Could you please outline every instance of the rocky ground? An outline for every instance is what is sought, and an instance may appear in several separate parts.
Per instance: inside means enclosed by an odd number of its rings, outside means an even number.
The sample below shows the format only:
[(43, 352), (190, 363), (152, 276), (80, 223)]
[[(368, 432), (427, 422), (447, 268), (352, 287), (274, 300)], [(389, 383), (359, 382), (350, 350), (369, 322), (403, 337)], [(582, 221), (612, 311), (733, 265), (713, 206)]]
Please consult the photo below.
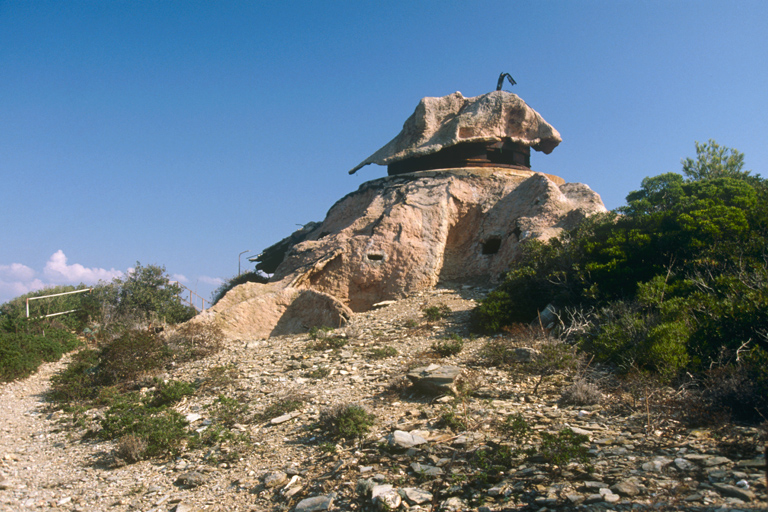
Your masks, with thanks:
[[(466, 330), (466, 316), (483, 290), (433, 290), (355, 316), (349, 325), (331, 334), (341, 336), (338, 348), (310, 349), (317, 341), (306, 335), (235, 341), (210, 358), (168, 369), (163, 378), (197, 382), (199, 391), (175, 407), (190, 420), (190, 428), (202, 432), (211, 425), (211, 412), (219, 395), (236, 399), (247, 406), (232, 425), (232, 440), (215, 448), (189, 448), (176, 457), (123, 464), (114, 456), (115, 445), (84, 436), (103, 412), (95, 408), (76, 417), (54, 409), (44, 400), (50, 376), (64, 367), (65, 361), (44, 366), (33, 377), (0, 386), (0, 510), (144, 511), (349, 510), (528, 510), (766, 510), (765, 460), (757, 427), (732, 426), (725, 429), (687, 429), (659, 407), (661, 390), (628, 396), (605, 390), (604, 401), (592, 406), (564, 406), (558, 401), (570, 380), (557, 376), (547, 378), (536, 396), (529, 395), (537, 379), (508, 369), (489, 367), (480, 354), (488, 339), (470, 339)], [(503, 420), (520, 414), (534, 432), (521, 446), (537, 450), (541, 436), (567, 428), (588, 437), (589, 460), (552, 464), (538, 454), (523, 455), (504, 449), (513, 445)], [(341, 403), (361, 404), (377, 418), (371, 432), (361, 440), (333, 441), (318, 424), (322, 410)], [(409, 385), (404, 377), (409, 368), (429, 364), (458, 366), (471, 393), (458, 396), (426, 396)], [(430, 348), (453, 333), (466, 339), (459, 354), (442, 358)], [(423, 307), (445, 304), (452, 310), (447, 319), (427, 324), (422, 317)], [(268, 420), (267, 412), (288, 401), (302, 404), (297, 410)], [(509, 455), (500, 467), (500, 453)]]

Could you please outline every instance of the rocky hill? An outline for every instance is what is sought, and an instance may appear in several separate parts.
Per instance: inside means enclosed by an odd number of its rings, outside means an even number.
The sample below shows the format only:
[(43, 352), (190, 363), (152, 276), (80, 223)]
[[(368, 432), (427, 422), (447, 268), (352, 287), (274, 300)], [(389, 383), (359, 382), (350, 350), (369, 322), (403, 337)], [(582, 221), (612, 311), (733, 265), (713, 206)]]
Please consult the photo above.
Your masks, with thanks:
[[(487, 289), (466, 287), (426, 290), (353, 316), (343, 330), (272, 337), (244, 337), (205, 359), (170, 367), (160, 378), (196, 382), (199, 390), (174, 407), (190, 421), (190, 428), (201, 432), (225, 424), (228, 437), (214, 447), (187, 446), (177, 457), (161, 457), (129, 464), (121, 463), (116, 443), (100, 441), (84, 434), (105, 412), (97, 408), (67, 413), (51, 409), (44, 399), (49, 377), (64, 363), (49, 364), (27, 380), (1, 385), (0, 393), (3, 421), (0, 442), (0, 510), (37, 510), (117, 511), (416, 510), (761, 510), (766, 508), (764, 460), (757, 452), (759, 432), (753, 428), (733, 426), (718, 430), (686, 428), (668, 405), (674, 401), (674, 391), (642, 386), (621, 388), (596, 369), (592, 382), (599, 383), (601, 398), (592, 405), (568, 405), (563, 396), (573, 398), (572, 387), (585, 373), (546, 376), (536, 395), (531, 394), (540, 376), (525, 370), (525, 348), (541, 347), (542, 335), (473, 339), (467, 336), (467, 313)], [(322, 425), (323, 413), (344, 404), (359, 404), (375, 417), (370, 431), (357, 439), (334, 439)], [(457, 368), (456, 394), (424, 392), (404, 377), (410, 369), (429, 366)], [(519, 350), (519, 360), (500, 365), (488, 351), (502, 341)], [(222, 404), (238, 404), (223, 421)], [(565, 428), (586, 438), (562, 438)]]
[(431, 289), (439, 283), (478, 286), (496, 282), (520, 251), (519, 244), (528, 239), (546, 240), (576, 226), (585, 217), (606, 210), (599, 196), (584, 184), (564, 183), (558, 178), (526, 170), (487, 167), (424, 171), (397, 175), (368, 182), (336, 203), (329, 211), (323, 222), (277, 245), (282, 254), (276, 255), (269, 251), (265, 259), (280, 263), (264, 270), (274, 274), (268, 284), (249, 283), (234, 288), (218, 303), (194, 321), (215, 323), (230, 337), (275, 335), (302, 332), (319, 325), (342, 326), (354, 312), (368, 311), (377, 302), (402, 298), (416, 292)]

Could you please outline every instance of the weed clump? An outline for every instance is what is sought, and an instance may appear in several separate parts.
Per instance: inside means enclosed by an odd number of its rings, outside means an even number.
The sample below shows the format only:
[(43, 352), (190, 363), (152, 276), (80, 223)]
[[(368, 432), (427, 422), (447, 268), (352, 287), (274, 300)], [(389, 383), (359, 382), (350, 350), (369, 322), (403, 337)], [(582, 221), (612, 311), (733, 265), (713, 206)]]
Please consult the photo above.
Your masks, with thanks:
[(333, 334), (334, 329), (329, 327), (324, 326), (322, 327), (313, 327), (308, 334), (313, 341), (308, 347), (310, 350), (321, 351), (332, 349), (339, 349), (347, 345), (349, 341), (346, 336), (342, 334), (336, 335)]
[(271, 404), (261, 413), (256, 416), (257, 421), (268, 421), (272, 419), (297, 410), (301, 408), (304, 404), (304, 399), (298, 396), (292, 395)]
[[(132, 445), (133, 449), (118, 448), (118, 451), (127, 451), (134, 454), (138, 453), (137, 446), (142, 446), (140, 457), (145, 458), (152, 457), (168, 453), (173, 454), (178, 453), (182, 441), (188, 437), (187, 427), (188, 423), (182, 415), (167, 405), (153, 406), (154, 392), (144, 396), (135, 392), (115, 396), (100, 423), (101, 429), (95, 434), (100, 438), (106, 440), (118, 440), (132, 435), (135, 439), (125, 442)], [(127, 456), (126, 460), (133, 459), (138, 461), (137, 456)]]
[(544, 432), (541, 434), (542, 440), (540, 447), (540, 454), (551, 463), (561, 467), (568, 464), (572, 460), (576, 460), (585, 464), (588, 459), (588, 449), (582, 444), (588, 442), (588, 436), (574, 433), (570, 428), (565, 428), (556, 434), (552, 434)]
[(563, 405), (585, 406), (598, 404), (603, 399), (602, 394), (596, 384), (585, 378), (578, 378), (573, 384), (563, 390), (559, 402)]
[(423, 316), (428, 322), (436, 322), (447, 317), (451, 313), (451, 309), (445, 304), (441, 304), (435, 306), (427, 307), (422, 310)]
[(467, 416), (463, 416), (453, 407), (444, 407), (440, 416), (439, 423), (443, 426), (455, 432), (459, 432), (466, 431), (468, 428)]
[(397, 349), (391, 346), (386, 346), (384, 347), (379, 347), (372, 349), (369, 353), (369, 357), (372, 359), (383, 359), (396, 356), (398, 353)]
[(436, 353), (443, 357), (447, 357), (455, 355), (461, 352), (464, 347), (464, 341), (458, 334), (454, 333), (447, 338), (441, 341), (434, 343), (431, 348)]
[(320, 418), (320, 423), (323, 429), (333, 438), (347, 439), (360, 438), (367, 434), (375, 422), (375, 416), (367, 411), (364, 407), (354, 404), (341, 404), (321, 411)]

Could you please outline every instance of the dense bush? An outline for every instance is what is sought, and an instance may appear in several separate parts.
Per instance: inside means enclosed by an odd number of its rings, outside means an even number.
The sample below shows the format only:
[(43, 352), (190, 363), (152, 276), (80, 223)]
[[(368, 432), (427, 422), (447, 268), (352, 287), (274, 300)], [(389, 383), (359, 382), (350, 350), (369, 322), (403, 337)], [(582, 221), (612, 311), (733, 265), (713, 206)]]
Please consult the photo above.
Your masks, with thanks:
[(138, 380), (157, 371), (166, 365), (176, 361), (186, 361), (210, 355), (219, 349), (221, 332), (215, 327), (194, 325), (181, 328), (167, 335), (144, 329), (125, 329), (110, 339), (102, 341), (97, 349), (89, 349), (81, 351), (73, 356), (73, 360), (63, 372), (52, 377), (52, 387), (51, 398), (59, 402), (94, 400), (99, 396), (100, 388), (115, 386), (122, 389), (129, 388)]
[[(163, 267), (151, 265), (143, 266), (137, 262), (136, 267), (125, 278), (117, 278), (110, 283), (101, 283), (88, 292), (55, 296), (29, 302), (29, 318), (27, 318), (27, 298), (58, 294), (86, 289), (85, 285), (47, 288), (18, 297), (0, 306), (0, 381), (26, 377), (44, 361), (54, 361), (77, 346), (77, 338), (73, 333), (87, 333), (91, 340), (100, 342), (103, 350), (135, 352), (141, 354), (131, 364), (148, 367), (161, 356), (155, 351), (167, 348), (168, 343), (160, 342), (148, 332), (141, 332), (151, 321), (173, 324), (187, 320), (196, 314), (194, 308), (182, 304), (179, 295), (181, 287), (167, 276)], [(179, 349), (173, 352), (179, 359), (189, 359), (217, 349), (218, 335), (198, 330), (194, 332), (182, 332), (180, 339), (186, 343), (186, 355), (182, 357)], [(128, 365), (127, 359), (105, 355), (102, 356)], [(102, 371), (130, 371), (128, 367), (109, 369), (102, 365)], [(140, 349), (126, 348), (127, 343), (142, 345)], [(45, 318), (44, 316), (62, 312), (70, 313)], [(161, 343), (156, 348), (148, 347), (153, 343)], [(116, 375), (113, 380), (123, 378)]]
[[(0, 305), (0, 330), (10, 332), (29, 331), (30, 327), (39, 332), (46, 327), (54, 326), (75, 331), (81, 331), (88, 323), (88, 314), (83, 307), (83, 300), (90, 292), (85, 292), (74, 294), (60, 295), (43, 299), (29, 301), (29, 311), (31, 320), (27, 319), (26, 310), (28, 298), (52, 295), (88, 289), (85, 285), (81, 284), (77, 286), (58, 286), (46, 288), (22, 295)], [(45, 319), (39, 317), (72, 310), (72, 313)]]
[(367, 411), (364, 407), (356, 404), (340, 404), (321, 411), (319, 421), (322, 427), (331, 437), (339, 439), (351, 439), (363, 437), (375, 423), (375, 416)]
[[(142, 397), (139, 393), (128, 393), (114, 398), (100, 423), (99, 437), (106, 440), (122, 440), (117, 453), (128, 451), (128, 462), (134, 461), (167, 453), (177, 453), (181, 444), (189, 435), (186, 428), (188, 423), (180, 413), (168, 407), (169, 403), (161, 400), (162, 405), (153, 405), (156, 399), (155, 392)], [(125, 450), (128, 440), (135, 449)]]
[[(711, 142), (696, 145), (697, 158), (684, 160), (684, 175), (669, 173), (644, 179), (639, 190), (627, 195), (627, 205), (614, 212), (591, 217), (574, 230), (546, 243), (527, 242), (501, 286), (486, 297), (473, 313), (476, 329), (492, 333), (516, 322), (530, 322), (550, 303), (562, 312), (567, 309), (591, 312), (576, 337), (581, 348), (624, 369), (635, 368), (655, 372), (668, 381), (684, 372), (703, 373), (716, 361), (736, 361), (738, 351), (749, 351), (753, 358), (765, 358), (768, 353), (768, 185), (764, 179), (742, 170), (743, 154)], [(764, 377), (753, 375), (750, 380), (763, 391)], [(561, 327), (570, 328), (564, 314)], [(764, 366), (757, 373), (763, 375), (768, 371)]]
[(63, 354), (72, 350), (79, 344), (78, 339), (71, 333), (62, 329), (48, 328), (43, 330), (30, 329), (30, 333), (20, 332), (6, 332), (0, 331), (0, 381), (8, 381), (25, 377), (35, 371), (42, 362), (51, 362), (60, 359)]
[(83, 307), (95, 322), (109, 327), (116, 323), (120, 329), (123, 325), (132, 326), (144, 325), (148, 322), (159, 322), (171, 324), (177, 324), (191, 319), (197, 313), (194, 308), (183, 303), (180, 298), (181, 286), (169, 278), (163, 266), (151, 265), (143, 266), (137, 261), (135, 268), (124, 277), (119, 277), (108, 283), (101, 283), (94, 288), (94, 292), (83, 299)]

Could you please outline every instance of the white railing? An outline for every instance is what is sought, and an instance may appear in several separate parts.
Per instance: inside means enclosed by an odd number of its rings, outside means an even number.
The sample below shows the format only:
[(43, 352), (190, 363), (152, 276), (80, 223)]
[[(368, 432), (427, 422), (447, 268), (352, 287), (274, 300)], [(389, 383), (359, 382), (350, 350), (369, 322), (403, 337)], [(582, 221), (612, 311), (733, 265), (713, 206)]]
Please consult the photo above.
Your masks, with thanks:
[[(59, 296), (88, 292), (92, 291), (92, 288), (86, 288), (88, 289), (77, 290), (73, 291), (34, 297), (28, 297), (26, 300), (26, 317), (29, 318), (30, 316), (29, 303), (31, 300), (35, 300)], [(44, 318), (62, 315), (65, 314), (77, 311), (77, 309), (67, 311), (54, 313), (37, 317), (40, 318)]]
[[(182, 293), (179, 296), (182, 301), (187, 304), (202, 312), (206, 310), (206, 302), (209, 302), (198, 294), (180, 283), (176, 282), (183, 290), (189, 292), (189, 299), (185, 298)], [(198, 309), (197, 302), (198, 298), (200, 302), (200, 306)], [(193, 294), (196, 298), (193, 303)]]

